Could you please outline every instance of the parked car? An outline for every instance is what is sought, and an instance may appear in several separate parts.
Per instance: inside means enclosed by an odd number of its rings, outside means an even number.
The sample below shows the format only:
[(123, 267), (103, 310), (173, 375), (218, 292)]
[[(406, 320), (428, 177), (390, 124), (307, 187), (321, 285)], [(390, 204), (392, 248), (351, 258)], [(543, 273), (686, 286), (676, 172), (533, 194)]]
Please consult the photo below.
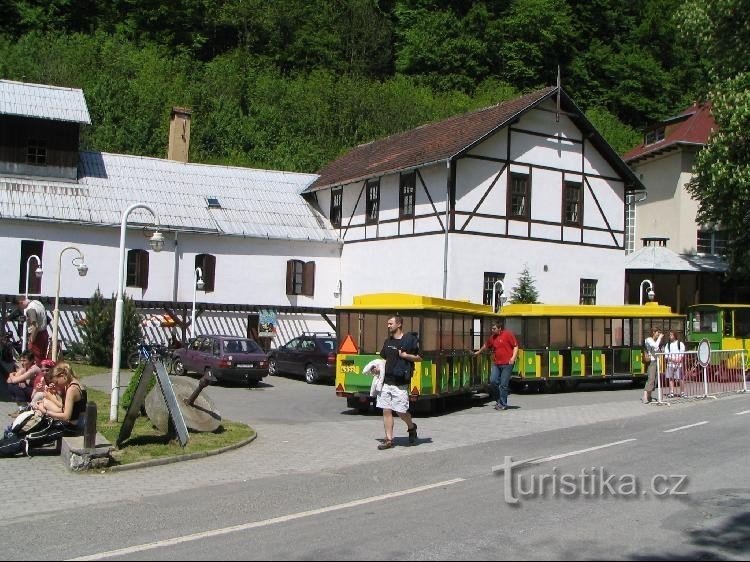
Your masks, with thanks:
[(335, 377), (336, 354), (338, 348), (335, 334), (325, 332), (304, 332), (302, 335), (275, 349), (270, 350), (268, 354), (268, 371), (271, 376), (281, 373), (295, 375), (303, 375), (306, 382), (312, 384), (324, 379), (332, 381)]
[(215, 377), (219, 381), (241, 382), (251, 386), (257, 385), (268, 373), (268, 366), (267, 355), (257, 343), (251, 339), (225, 335), (203, 335), (197, 337), (186, 346), (173, 351), (173, 373), (180, 375), (191, 372)]

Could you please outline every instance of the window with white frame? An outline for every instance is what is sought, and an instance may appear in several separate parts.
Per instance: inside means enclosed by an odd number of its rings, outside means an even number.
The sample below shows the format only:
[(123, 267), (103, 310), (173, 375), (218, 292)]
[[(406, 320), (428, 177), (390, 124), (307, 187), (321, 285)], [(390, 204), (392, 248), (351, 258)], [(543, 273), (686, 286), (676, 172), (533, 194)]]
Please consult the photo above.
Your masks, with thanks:
[(510, 218), (524, 219), (528, 219), (530, 215), (529, 208), (529, 174), (510, 173), (510, 183), (508, 195), (508, 206)]
[(583, 195), (582, 183), (573, 181), (564, 181), (564, 210), (563, 223), (568, 226), (582, 226), (582, 221)]
[(699, 230), (697, 233), (697, 240), (696, 249), (699, 254), (721, 255), (725, 255), (726, 253), (728, 239), (726, 231), (716, 230)]
[(342, 218), (343, 187), (333, 188), (331, 193), (330, 220), (333, 226), (337, 228), (341, 226)]
[(416, 172), (411, 172), (407, 173), (401, 174), (400, 178), (399, 199), (399, 218), (410, 218), (414, 217), (416, 177)]
[(305, 262), (301, 260), (292, 259), (287, 261), (286, 282), (286, 295), (295, 295), (314, 296), (315, 274), (315, 261)]
[[(491, 305), (493, 301), (493, 291), (495, 288), (495, 283), (498, 281), (504, 281), (505, 273), (495, 272), (484, 272), (483, 293), (483, 304), (487, 305)], [(500, 286), (497, 286), (498, 294), (495, 298), (499, 298), (499, 294)]]
[(366, 224), (374, 224), (378, 222), (379, 204), (379, 198), (380, 184), (379, 179), (372, 179), (366, 181), (366, 215), (365, 220)]
[(580, 279), (580, 304), (585, 304), (592, 305), (596, 304), (596, 294), (597, 280), (593, 279)]

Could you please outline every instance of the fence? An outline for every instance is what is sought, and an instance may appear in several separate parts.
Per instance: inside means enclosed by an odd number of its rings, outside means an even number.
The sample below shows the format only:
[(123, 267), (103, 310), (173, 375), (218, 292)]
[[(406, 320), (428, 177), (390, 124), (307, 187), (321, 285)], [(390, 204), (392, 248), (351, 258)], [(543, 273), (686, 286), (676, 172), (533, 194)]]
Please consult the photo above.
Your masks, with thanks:
[(657, 398), (659, 403), (678, 398), (706, 398), (729, 392), (747, 392), (748, 367), (746, 350), (719, 350), (711, 352), (709, 364), (705, 367), (698, 362), (697, 352), (667, 353), (655, 353), (657, 364)]

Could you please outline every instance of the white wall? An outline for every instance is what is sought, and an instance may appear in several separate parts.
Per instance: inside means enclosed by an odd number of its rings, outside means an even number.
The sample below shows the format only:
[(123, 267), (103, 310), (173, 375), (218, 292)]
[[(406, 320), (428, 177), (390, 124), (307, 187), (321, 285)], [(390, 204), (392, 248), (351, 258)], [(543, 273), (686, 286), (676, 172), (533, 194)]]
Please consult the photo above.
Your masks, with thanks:
[[(208, 252), (216, 257), (216, 290), (210, 293), (199, 291), (195, 300), (212, 303), (331, 307), (336, 303), (333, 293), (338, 284), (340, 247), (336, 244), (324, 244), (312, 242), (263, 240), (225, 236), (178, 235), (177, 262), (175, 256), (174, 233), (166, 233), (167, 242), (164, 251), (157, 253), (150, 250), (141, 229), (128, 229), (126, 237), (126, 251), (138, 248), (149, 251), (149, 281), (147, 290), (128, 287), (125, 293), (137, 300), (173, 300), (175, 274), (178, 280), (176, 301), (192, 301), (195, 255)], [(13, 294), (18, 292), (21, 240), (44, 241), (42, 295), (55, 297), (60, 250), (73, 244), (81, 250), (89, 267), (88, 275), (80, 278), (71, 261), (78, 253), (69, 250), (63, 254), (60, 297), (89, 298), (99, 288), (106, 298), (116, 292), (119, 257), (119, 228), (36, 223), (0, 220), (0, 251), (6, 258), (5, 275), (0, 277), (0, 293)], [(286, 296), (286, 263), (289, 258), (316, 262), (315, 297)]]

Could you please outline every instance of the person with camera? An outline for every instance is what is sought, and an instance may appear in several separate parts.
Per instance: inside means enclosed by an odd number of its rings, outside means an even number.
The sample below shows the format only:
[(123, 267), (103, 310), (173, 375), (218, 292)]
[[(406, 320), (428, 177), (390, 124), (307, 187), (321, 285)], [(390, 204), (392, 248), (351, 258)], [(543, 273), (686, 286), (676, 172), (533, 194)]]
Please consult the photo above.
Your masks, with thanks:
[(657, 371), (656, 355), (661, 347), (662, 340), (664, 335), (658, 328), (652, 327), (650, 336), (645, 339), (644, 345), (648, 360), (647, 375), (648, 373), (647, 381), (644, 390), (642, 401), (645, 405), (651, 401), (651, 394), (655, 387)]
[(30, 300), (27, 296), (21, 295), (15, 298), (15, 302), (18, 312), (22, 313), (26, 317), (27, 343), (27, 348), (33, 352), (35, 357), (35, 362), (38, 366), (42, 360), (46, 358), (49, 341), (49, 337), (47, 331), (47, 319), (46, 310), (43, 304), (37, 300)]

